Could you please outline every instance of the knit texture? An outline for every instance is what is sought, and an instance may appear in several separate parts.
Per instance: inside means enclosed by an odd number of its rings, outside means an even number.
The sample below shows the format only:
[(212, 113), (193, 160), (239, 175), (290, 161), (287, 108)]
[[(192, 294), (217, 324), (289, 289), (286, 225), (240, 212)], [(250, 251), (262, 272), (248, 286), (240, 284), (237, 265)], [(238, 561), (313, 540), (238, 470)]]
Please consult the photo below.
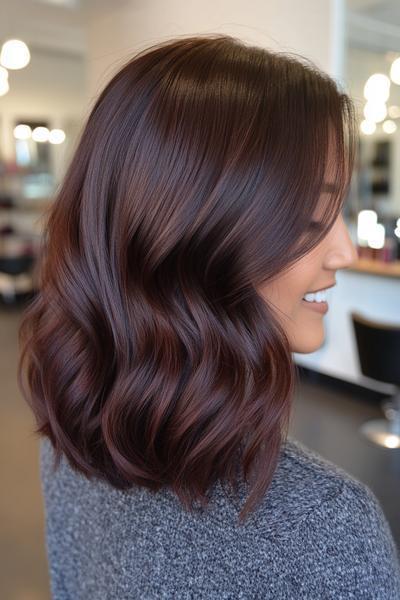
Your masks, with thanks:
[(189, 514), (168, 487), (155, 494), (144, 488), (135, 487), (127, 491), (120, 491), (97, 479), (88, 480), (72, 469), (64, 457), (58, 470), (52, 473), (53, 449), (47, 437), (40, 440), (40, 464), (45, 511), (46, 541), (52, 596), (54, 600), (194, 599), (229, 600), (271, 599), (400, 600), (400, 564), (398, 550), (380, 504), (370, 488), (289, 436), (283, 445), (277, 470), (262, 503), (243, 525), (238, 524), (237, 516), (247, 496), (245, 486), (240, 485), (240, 497), (232, 496), (218, 483), (214, 485), (209, 506)]

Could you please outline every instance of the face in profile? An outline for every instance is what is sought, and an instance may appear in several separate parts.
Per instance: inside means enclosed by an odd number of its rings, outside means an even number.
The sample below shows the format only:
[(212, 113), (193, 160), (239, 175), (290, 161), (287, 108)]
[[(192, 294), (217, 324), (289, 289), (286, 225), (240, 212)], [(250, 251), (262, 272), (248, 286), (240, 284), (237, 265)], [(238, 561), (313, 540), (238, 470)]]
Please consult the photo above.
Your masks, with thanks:
[(335, 223), (323, 240), (309, 253), (293, 265), (291, 269), (278, 278), (261, 289), (260, 293), (271, 304), (284, 328), (290, 342), (292, 352), (305, 353), (310, 353), (318, 349), (324, 341), (324, 316), (329, 307), (329, 298), (334, 289), (323, 291), (336, 283), (336, 271), (350, 266), (358, 257), (356, 248), (352, 242), (341, 213)]

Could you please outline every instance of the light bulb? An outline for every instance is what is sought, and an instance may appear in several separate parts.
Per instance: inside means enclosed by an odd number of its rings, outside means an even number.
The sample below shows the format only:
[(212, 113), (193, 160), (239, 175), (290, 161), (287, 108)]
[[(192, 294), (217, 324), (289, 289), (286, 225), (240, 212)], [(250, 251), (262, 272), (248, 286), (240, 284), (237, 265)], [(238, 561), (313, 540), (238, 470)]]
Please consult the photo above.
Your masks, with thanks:
[(373, 121), (363, 120), (360, 125), (360, 128), (362, 132), (366, 135), (370, 135), (374, 133), (376, 129), (376, 123)]
[(0, 80), (0, 96), (2, 96), (9, 92), (9, 85), (8, 80)]
[(365, 98), (369, 101), (378, 101), (382, 103), (386, 102), (389, 97), (390, 91), (390, 79), (386, 75), (379, 73), (375, 73), (369, 77), (364, 87), (364, 94)]
[(388, 110), (388, 113), (391, 118), (394, 119), (400, 118), (400, 107), (395, 105), (391, 105)]
[(7, 81), (8, 79), (8, 71), (5, 67), (1, 66), (0, 67), (0, 81)]
[(53, 144), (60, 144), (64, 142), (66, 136), (65, 135), (64, 131), (60, 129), (52, 129), (49, 134), (49, 142)]
[(15, 127), (13, 132), (14, 136), (16, 139), (25, 140), (30, 138), (32, 134), (31, 126), (23, 124), (20, 124)]
[(385, 243), (385, 228), (383, 224), (376, 223), (374, 228), (372, 230), (368, 239), (368, 245), (370, 248), (379, 249), (383, 248)]
[(391, 120), (385, 120), (382, 125), (382, 128), (385, 133), (390, 134), (394, 133), (397, 129), (397, 126), (395, 122)]
[(0, 56), (0, 64), (9, 69), (20, 69), (25, 67), (30, 61), (30, 53), (27, 45), (22, 40), (14, 39), (10, 39), (3, 44)]
[(393, 82), (397, 84), (400, 84), (400, 57), (398, 57), (398, 58), (394, 60), (391, 66), (390, 73), (390, 77)]
[(379, 122), (383, 121), (386, 117), (387, 113), (387, 109), (386, 104), (376, 102), (368, 101), (364, 108), (364, 115), (366, 120), (369, 121)]
[(358, 213), (357, 224), (357, 237), (360, 245), (365, 245), (368, 239), (371, 237), (377, 223), (377, 213), (372, 210), (362, 210)]
[(47, 142), (49, 138), (49, 132), (48, 128), (39, 126), (35, 128), (32, 132), (32, 139), (37, 142)]

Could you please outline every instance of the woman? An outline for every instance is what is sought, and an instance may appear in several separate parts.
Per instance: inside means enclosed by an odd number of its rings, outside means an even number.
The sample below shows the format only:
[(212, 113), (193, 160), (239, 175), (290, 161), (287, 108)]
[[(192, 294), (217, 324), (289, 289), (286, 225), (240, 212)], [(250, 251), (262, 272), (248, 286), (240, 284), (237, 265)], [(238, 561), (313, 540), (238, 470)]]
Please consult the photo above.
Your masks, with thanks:
[(400, 598), (399, 564), (393, 537), (377, 499), (365, 485), (287, 436), (291, 404), (298, 377), (291, 352), (313, 352), (324, 340), (320, 297), (305, 295), (334, 285), (336, 270), (347, 267), (357, 258), (341, 214), (352, 171), (355, 133), (352, 104), (329, 77), (306, 60), (250, 46), (231, 36), (217, 34), (178, 38), (150, 47), (127, 62), (101, 93), (87, 121), (78, 146), (49, 215), (40, 267), (40, 289), (21, 323), (19, 382), (36, 418), (41, 442), (41, 469), (46, 510), (46, 535), (53, 598), (60, 599), (191, 598)]

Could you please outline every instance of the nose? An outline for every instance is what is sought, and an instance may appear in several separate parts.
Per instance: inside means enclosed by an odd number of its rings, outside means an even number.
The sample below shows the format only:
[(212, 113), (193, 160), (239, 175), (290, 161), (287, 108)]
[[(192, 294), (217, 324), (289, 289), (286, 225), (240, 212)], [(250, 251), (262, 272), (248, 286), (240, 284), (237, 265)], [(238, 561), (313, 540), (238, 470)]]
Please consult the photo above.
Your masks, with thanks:
[(352, 241), (342, 215), (340, 215), (337, 222), (331, 231), (332, 235), (330, 244), (328, 246), (325, 262), (326, 268), (335, 270), (347, 268), (358, 259), (358, 255), (357, 250)]

